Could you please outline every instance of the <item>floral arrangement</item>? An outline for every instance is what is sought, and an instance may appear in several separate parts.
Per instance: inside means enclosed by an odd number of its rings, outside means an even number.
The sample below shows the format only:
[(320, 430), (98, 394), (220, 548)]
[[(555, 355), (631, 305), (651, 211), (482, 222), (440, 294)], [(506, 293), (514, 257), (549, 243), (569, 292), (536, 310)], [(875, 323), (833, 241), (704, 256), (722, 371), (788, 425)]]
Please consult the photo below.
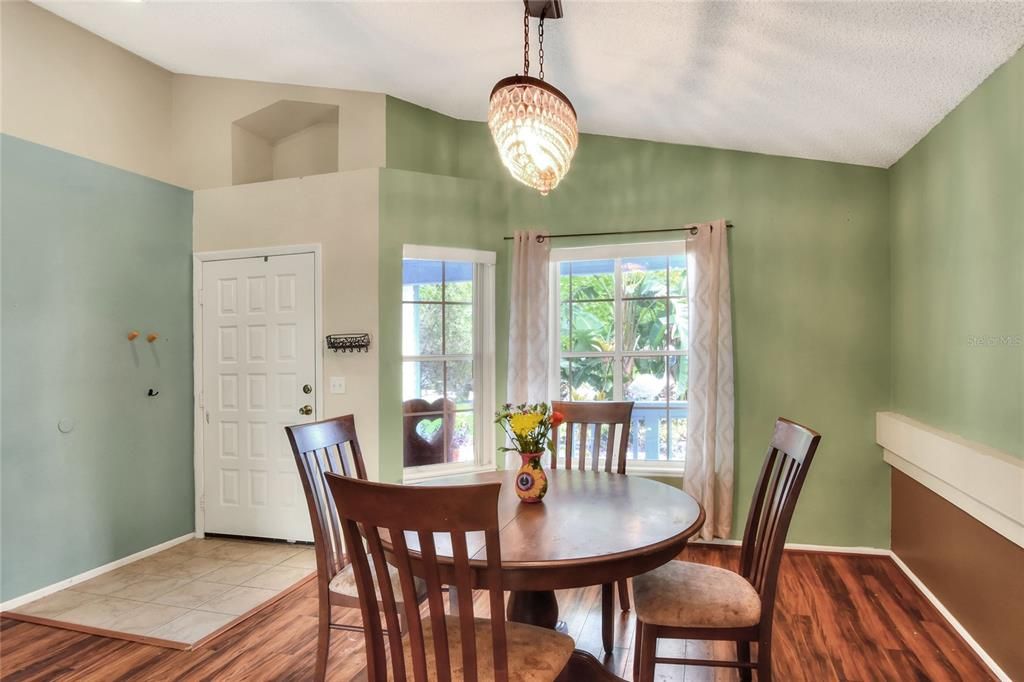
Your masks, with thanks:
[(554, 451), (554, 443), (551, 439), (551, 430), (563, 422), (564, 418), (561, 413), (551, 410), (548, 404), (543, 403), (521, 404), (517, 406), (506, 404), (496, 412), (495, 423), (501, 426), (515, 447), (499, 447), (503, 451), (513, 451), (521, 453), (542, 453), (545, 449)]

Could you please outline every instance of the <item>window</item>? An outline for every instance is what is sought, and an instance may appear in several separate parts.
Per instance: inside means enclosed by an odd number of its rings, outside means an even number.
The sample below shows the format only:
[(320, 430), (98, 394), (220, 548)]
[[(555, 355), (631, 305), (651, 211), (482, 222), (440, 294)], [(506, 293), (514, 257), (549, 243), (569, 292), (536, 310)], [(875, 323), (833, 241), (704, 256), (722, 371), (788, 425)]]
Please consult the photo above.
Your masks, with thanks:
[(403, 458), (407, 479), (452, 474), (453, 470), (472, 469), (493, 462), (493, 374), (494, 370), (493, 333), (493, 253), (406, 245), (404, 249), (402, 276), (402, 344)]
[(557, 334), (552, 393), (563, 400), (631, 400), (635, 402), (627, 457), (638, 462), (631, 470), (681, 471), (686, 441), (688, 368), (687, 355), (688, 314), (685, 242), (661, 243), (552, 250), (553, 299), (557, 294)]

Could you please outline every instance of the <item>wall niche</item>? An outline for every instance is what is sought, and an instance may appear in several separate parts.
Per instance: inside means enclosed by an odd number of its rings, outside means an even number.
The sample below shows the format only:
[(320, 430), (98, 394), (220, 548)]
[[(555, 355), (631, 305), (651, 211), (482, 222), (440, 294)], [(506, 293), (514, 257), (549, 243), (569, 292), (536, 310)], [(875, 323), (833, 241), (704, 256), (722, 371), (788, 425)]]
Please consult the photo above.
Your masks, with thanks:
[(232, 184), (237, 185), (334, 172), (338, 171), (338, 139), (339, 107), (335, 105), (289, 100), (282, 100), (234, 121), (232, 125)]

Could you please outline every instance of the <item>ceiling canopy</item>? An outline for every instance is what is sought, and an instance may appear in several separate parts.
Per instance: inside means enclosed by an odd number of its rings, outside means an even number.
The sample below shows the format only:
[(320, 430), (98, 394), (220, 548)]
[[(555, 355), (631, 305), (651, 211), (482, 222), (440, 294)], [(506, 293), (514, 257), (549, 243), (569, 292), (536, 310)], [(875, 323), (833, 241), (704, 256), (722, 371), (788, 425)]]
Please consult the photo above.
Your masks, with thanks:
[[(580, 131), (884, 167), (891, 165), (1024, 43), (1024, 2), (592, 2), (564, 0), (565, 18), (547, 26), (546, 72), (577, 108)], [(190, 74), (384, 92), (456, 117), (484, 121), (495, 77), (522, 69), (522, 4), (516, 0), (488, 2), (177, 2), (169, 0), (106, 2), (40, 0), (37, 4), (171, 71)]]

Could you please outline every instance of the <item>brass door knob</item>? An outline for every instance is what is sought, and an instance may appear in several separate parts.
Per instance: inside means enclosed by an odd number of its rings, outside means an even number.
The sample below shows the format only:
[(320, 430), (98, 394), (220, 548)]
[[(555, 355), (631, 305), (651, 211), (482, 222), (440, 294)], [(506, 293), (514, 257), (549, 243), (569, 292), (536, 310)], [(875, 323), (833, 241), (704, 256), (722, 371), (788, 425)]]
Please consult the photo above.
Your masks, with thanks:
[(314, 412), (312, 406), (307, 404), (299, 408), (299, 413), (303, 415), (310, 415)]

